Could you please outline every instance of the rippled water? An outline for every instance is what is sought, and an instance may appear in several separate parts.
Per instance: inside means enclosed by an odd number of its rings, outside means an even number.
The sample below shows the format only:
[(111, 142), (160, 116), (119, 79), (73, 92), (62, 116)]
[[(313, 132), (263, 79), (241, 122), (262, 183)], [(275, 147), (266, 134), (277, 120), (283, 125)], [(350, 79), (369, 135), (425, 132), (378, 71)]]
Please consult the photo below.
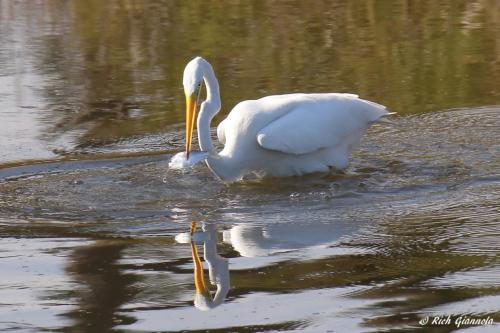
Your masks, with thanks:
[[(456, 324), (436, 325), (418, 323), (427, 316), (490, 318), (497, 324), (465, 327), (464, 332), (498, 332), (500, 319), (500, 174), (499, 9), (497, 1), (410, 1), (318, 3), (315, 7), (308, 2), (170, 2), (28, 1), (0, 3), (0, 238), (0, 330), (33, 332), (240, 331), (372, 332), (387, 331), (451, 332), (457, 329)], [(183, 147), (183, 106), (181, 76), (184, 64), (194, 54), (202, 54), (211, 60), (221, 82), (225, 108), (221, 117), (239, 100), (285, 91), (351, 91), (384, 104), (399, 114), (369, 129), (344, 173), (221, 184), (201, 165), (189, 171), (169, 170), (167, 161)], [(190, 243), (189, 229), (192, 221), (199, 223)], [(205, 265), (203, 274), (195, 264), (200, 256)]]

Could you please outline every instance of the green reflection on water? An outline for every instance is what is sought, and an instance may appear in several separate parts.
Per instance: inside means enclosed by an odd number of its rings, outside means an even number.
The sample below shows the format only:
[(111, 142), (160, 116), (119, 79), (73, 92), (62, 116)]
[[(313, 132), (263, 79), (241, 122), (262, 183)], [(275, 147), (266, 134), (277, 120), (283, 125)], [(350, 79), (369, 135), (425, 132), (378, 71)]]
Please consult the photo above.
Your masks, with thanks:
[[(28, 69), (46, 79), (37, 92), (45, 104), (24, 105), (26, 110), (42, 116), (45, 134), (51, 139), (77, 129), (76, 144), (104, 143), (121, 137), (182, 130), (184, 104), (181, 81), (184, 66), (195, 54), (204, 56), (213, 64), (221, 83), (223, 111), (214, 121), (219, 122), (238, 101), (275, 93), (326, 91), (354, 92), (381, 103), (401, 114), (414, 114), (470, 105), (499, 104), (500, 90), (500, 6), (498, 1), (299, 1), (109, 1), (85, 0), (0, 3), (0, 65), (0, 78), (11, 70), (11, 53), (5, 51), (19, 41), (4, 27), (19, 25), (27, 37), (17, 49), (30, 54), (36, 63)], [(382, 298), (387, 294), (409, 297), (380, 303), (393, 317), (371, 317), (369, 325), (410, 322), (397, 316), (404, 312), (413, 315), (434, 305), (499, 293), (492, 277), (498, 270), (495, 212), (497, 178), (478, 180), (475, 175), (495, 176), (494, 146), (488, 150), (496, 118), (493, 112), (475, 112), (443, 114), (441, 120), (427, 117), (401, 118), (402, 133), (393, 133), (377, 140), (384, 149), (377, 150), (384, 173), (368, 170), (368, 191), (390, 190), (401, 191), (402, 213), (416, 215), (413, 221), (394, 219), (381, 225), (372, 238), (357, 240), (361, 248), (379, 247), (384, 250), (376, 254), (346, 255), (306, 261), (290, 261), (262, 269), (266, 276), (256, 283), (260, 269), (233, 272), (233, 295), (244, 295), (256, 290), (283, 293), (305, 289), (342, 287), (352, 284), (383, 285), (360, 296)], [(165, 207), (227, 207), (246, 219), (245, 211), (265, 211), (265, 218), (272, 217), (292, 190), (275, 185), (238, 185), (221, 191), (202, 174), (183, 178), (184, 185), (173, 181), (168, 185), (173, 194), (168, 194), (161, 182), (162, 163), (143, 166), (98, 170), (87, 164), (82, 171), (3, 183), (1, 200), (3, 212), (10, 219), (2, 224), (2, 233), (13, 237), (73, 235), (92, 238), (157, 232), (154, 221), (164, 234)], [(132, 317), (127, 315), (111, 318), (122, 306), (142, 297), (160, 307), (186, 303), (184, 298), (173, 292), (178, 284), (168, 281), (161, 284), (171, 287), (159, 290), (157, 281), (164, 278), (163, 269), (179, 275), (188, 270), (180, 264), (172, 269), (166, 261), (173, 257), (185, 264), (183, 252), (159, 253), (140, 245), (137, 257), (157, 260), (152, 266), (158, 280), (140, 285), (151, 274), (140, 260), (128, 267), (118, 261), (127, 257), (128, 242), (98, 243), (75, 251), (66, 270), (70, 277), (87, 288), (70, 294), (81, 300), (77, 309), (66, 314), (75, 320), (75, 327), (105, 330)], [(406, 203), (405, 186), (434, 184), (449, 184), (447, 201), (432, 196), (410, 209)], [(9, 216), (77, 220), (79, 224), (12, 222)], [(478, 283), (473, 285), (458, 274), (464, 285), (447, 280), (450, 274), (469, 270)], [(370, 218), (397, 202), (388, 197), (388, 204), (373, 208)], [(362, 164), (373, 168), (374, 157), (365, 150)], [(487, 277), (482, 279), (472, 270), (484, 268)], [(379, 243), (378, 234), (387, 235), (388, 240)], [(421, 283), (434, 279), (432, 289)], [(441, 214), (443, 223), (431, 223)], [(445, 127), (456, 135), (443, 135)], [(136, 269), (136, 277), (123, 270)], [(448, 139), (448, 148), (437, 144)], [(423, 142), (434, 149), (420, 149)], [(4, 113), (0, 113), (0, 126), (4, 124)], [(284, 275), (292, 282), (282, 284)], [(0, 140), (6, 139), (0, 127)], [(311, 185), (304, 184), (306, 195)], [(427, 197), (422, 189), (417, 196)], [(147, 226), (142, 232), (136, 225)], [(488, 248), (495, 256), (487, 257)], [(262, 208), (265, 199), (271, 204)]]
[[(72, 100), (72, 109), (55, 132), (71, 129), (86, 123), (86, 131), (79, 141), (103, 140), (162, 131), (183, 121), (182, 71), (188, 60), (196, 55), (203, 55), (213, 64), (221, 84), (223, 111), (214, 121), (219, 122), (238, 101), (273, 94), (301, 91), (306, 92), (355, 92), (368, 99), (375, 100), (402, 114), (420, 113), (461, 106), (494, 104), (499, 102), (500, 61), (500, 4), (496, 1), (418, 1), (310, 2), (306, 1), (280, 2), (252, 1), (150, 1), (146, 2), (85, 0), (68, 3), (66, 15), (58, 19), (68, 21), (71, 38), (57, 30), (45, 44), (45, 56), (39, 60), (58, 69), (64, 80), (53, 82), (64, 91), (80, 87), (80, 94), (66, 93), (67, 99), (53, 98), (56, 105)], [(56, 6), (48, 6), (48, 10), (55, 10)]]

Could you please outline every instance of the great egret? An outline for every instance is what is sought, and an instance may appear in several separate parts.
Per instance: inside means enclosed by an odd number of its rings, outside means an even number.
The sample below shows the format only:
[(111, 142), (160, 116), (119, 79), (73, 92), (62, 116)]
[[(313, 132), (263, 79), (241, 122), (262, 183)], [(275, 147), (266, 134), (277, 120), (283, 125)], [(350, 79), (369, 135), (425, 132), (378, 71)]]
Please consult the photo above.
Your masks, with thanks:
[[(194, 279), (196, 291), (195, 296), (194, 303), (197, 308), (204, 311), (212, 309), (223, 303), (230, 288), (229, 264), (227, 259), (220, 256), (217, 252), (217, 243), (218, 239), (215, 224), (202, 223), (202, 231), (196, 231), (197, 223), (195, 220), (191, 224), (190, 232), (178, 234), (174, 239), (179, 243), (190, 243), (192, 256), (194, 264)], [(217, 286), (217, 290), (213, 298), (205, 281), (203, 266), (195, 243), (202, 243), (204, 246), (204, 258), (208, 265), (210, 283)]]
[[(205, 164), (222, 180), (231, 181), (250, 173), (269, 176), (288, 176), (329, 171), (331, 167), (342, 169), (347, 167), (349, 153), (370, 123), (378, 120), (389, 113), (383, 105), (361, 99), (355, 94), (330, 93), (304, 94), (300, 93), (270, 96), (259, 99), (240, 102), (220, 124), (217, 129), (218, 140), (225, 146), (221, 152), (216, 152), (210, 136), (210, 123), (221, 107), (219, 85), (211, 65), (204, 58), (196, 57), (188, 63), (184, 71), (183, 83), (186, 100), (186, 145), (185, 156), (188, 161), (191, 150), (193, 130), (198, 106), (199, 110), (197, 121), (199, 144), (201, 150), (208, 153)], [(206, 86), (206, 100), (199, 105), (202, 81)]]

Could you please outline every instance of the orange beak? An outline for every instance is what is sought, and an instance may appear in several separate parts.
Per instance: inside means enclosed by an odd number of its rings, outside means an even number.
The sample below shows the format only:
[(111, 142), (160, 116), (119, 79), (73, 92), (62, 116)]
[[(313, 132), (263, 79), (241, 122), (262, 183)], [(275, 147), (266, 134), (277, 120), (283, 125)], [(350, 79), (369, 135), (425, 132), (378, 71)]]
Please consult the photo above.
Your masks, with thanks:
[[(193, 261), (195, 266), (194, 271), (194, 277), (196, 292), (198, 294), (208, 295), (209, 291), (205, 283), (203, 266), (196, 246), (192, 240), (191, 245), (191, 249)], [(196, 221), (191, 222), (190, 234), (192, 235), (196, 230), (197, 225)]]
[(195, 122), (197, 109), (197, 105), (196, 100), (193, 95), (186, 95), (186, 151), (186, 159), (189, 159), (189, 155), (191, 151), (193, 131)]

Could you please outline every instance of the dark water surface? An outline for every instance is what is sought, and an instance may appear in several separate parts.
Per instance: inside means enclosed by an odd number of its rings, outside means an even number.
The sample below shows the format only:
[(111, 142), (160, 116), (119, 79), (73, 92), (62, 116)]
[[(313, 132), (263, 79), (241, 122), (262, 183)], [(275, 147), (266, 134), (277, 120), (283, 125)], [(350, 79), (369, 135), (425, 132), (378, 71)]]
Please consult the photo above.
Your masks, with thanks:
[[(500, 332), (500, 3), (496, 1), (239, 1), (81, 1), (0, 1), (0, 331), (44, 332), (228, 331), (381, 332)], [(368, 131), (345, 173), (241, 182), (224, 186), (203, 166), (184, 172), (168, 170), (168, 159), (183, 147), (184, 105), (181, 76), (186, 62), (200, 54), (212, 63), (221, 84), (223, 108), (213, 124), (219, 122), (238, 101), (283, 92), (355, 92), (399, 113), (388, 122), (375, 125)], [(483, 326), (419, 324), (424, 317), (445, 316), (491, 319), (495, 324)], [(205, 263), (205, 284), (213, 293), (194, 292), (203, 285), (193, 272), (198, 254)], [(193, 243), (177, 234), (188, 232), (192, 220), (199, 222)]]

